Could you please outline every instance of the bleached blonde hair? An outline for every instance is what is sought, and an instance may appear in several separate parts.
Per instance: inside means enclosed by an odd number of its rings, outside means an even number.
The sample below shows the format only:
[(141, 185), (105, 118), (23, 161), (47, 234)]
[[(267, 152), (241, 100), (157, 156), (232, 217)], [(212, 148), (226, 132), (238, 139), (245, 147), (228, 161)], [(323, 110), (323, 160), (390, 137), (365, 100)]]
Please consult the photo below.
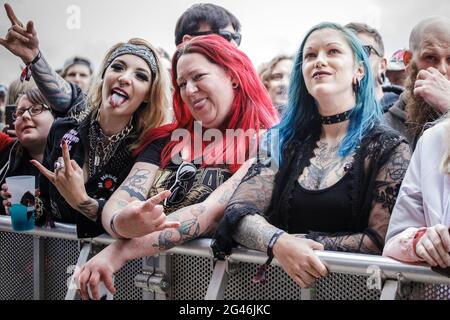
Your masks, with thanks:
[[(134, 117), (137, 119), (136, 130), (137, 138), (135, 142), (129, 149), (132, 150), (142, 143), (146, 132), (149, 129), (158, 127), (165, 124), (169, 109), (171, 105), (171, 93), (168, 73), (164, 68), (157, 52), (157, 49), (144, 39), (136, 38), (132, 38), (126, 43), (146, 46), (149, 50), (153, 52), (157, 66), (157, 71), (155, 75), (152, 74), (151, 88), (147, 98), (148, 102), (146, 106), (135, 111)], [(102, 102), (102, 91), (103, 81), (102, 77), (105, 69), (108, 67), (107, 63), (113, 52), (119, 47), (125, 44), (121, 42), (116, 44), (108, 50), (101, 64), (98, 72), (88, 94), (88, 98), (91, 114), (95, 114)]]

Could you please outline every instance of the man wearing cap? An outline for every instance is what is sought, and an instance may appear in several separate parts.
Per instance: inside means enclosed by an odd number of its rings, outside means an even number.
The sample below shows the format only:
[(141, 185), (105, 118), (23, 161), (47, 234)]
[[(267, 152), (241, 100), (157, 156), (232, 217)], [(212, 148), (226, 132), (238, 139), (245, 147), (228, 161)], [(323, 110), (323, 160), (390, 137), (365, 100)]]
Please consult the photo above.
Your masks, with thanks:
[(374, 78), (376, 96), (382, 108), (383, 112), (385, 112), (395, 104), (403, 90), (403, 88), (391, 85), (384, 85), (387, 61), (384, 57), (385, 51), (383, 40), (379, 32), (375, 29), (364, 23), (353, 22), (346, 25), (345, 27), (353, 31), (361, 43), (368, 57)]
[(392, 85), (396, 85), (399, 86), (404, 87), (406, 77), (405, 66), (403, 58), (404, 54), (406, 50), (397, 50), (392, 56), (388, 63), (386, 71), (386, 75)]
[(61, 76), (67, 81), (77, 84), (82, 90), (85, 94), (89, 89), (91, 82), (91, 78), (93, 73), (93, 69), (91, 64), (88, 59), (76, 56), (65, 61)]
[(437, 120), (450, 109), (450, 19), (446, 17), (432, 17), (419, 22), (413, 29), (410, 35), (409, 43), (410, 49), (405, 52), (404, 57), (407, 76), (405, 90), (398, 101), (385, 115), (385, 120), (390, 126), (403, 134), (409, 141), (413, 150), (427, 124)]

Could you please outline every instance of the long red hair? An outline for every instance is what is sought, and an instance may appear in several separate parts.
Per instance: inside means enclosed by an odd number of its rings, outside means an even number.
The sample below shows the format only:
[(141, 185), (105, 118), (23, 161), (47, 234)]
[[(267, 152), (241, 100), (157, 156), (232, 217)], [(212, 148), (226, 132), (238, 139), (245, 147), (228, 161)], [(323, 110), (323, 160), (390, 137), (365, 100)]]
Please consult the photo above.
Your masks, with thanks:
[[(246, 54), (221, 37), (216, 35), (193, 37), (190, 41), (179, 45), (172, 59), (172, 81), (174, 89), (173, 103), (174, 117), (174, 122), (161, 127), (148, 130), (143, 144), (135, 152), (141, 152), (149, 144), (157, 139), (169, 136), (175, 129), (186, 129), (190, 134), (191, 139), (194, 139), (194, 119), (187, 105), (183, 102), (177, 82), (177, 65), (181, 56), (193, 53), (201, 54), (211, 62), (223, 68), (238, 86), (234, 91), (235, 95), (229, 116), (225, 122), (219, 130), (224, 134), (226, 129), (240, 129), (244, 130), (253, 129), (258, 135), (261, 129), (268, 129), (278, 122), (278, 115), (263, 84), (260, 80), (252, 63)], [(227, 148), (235, 148), (231, 151), (236, 161), (227, 161), (227, 166), (234, 173), (243, 165), (236, 160), (239, 146), (235, 143), (230, 144), (225, 141), (222, 145), (221, 154), (215, 156), (217, 163), (223, 163), (223, 157), (227, 152)], [(172, 151), (180, 141), (170, 141), (163, 150), (161, 157), (161, 167), (165, 167), (170, 162)], [(248, 140), (245, 144), (246, 160), (250, 156)], [(203, 151), (208, 144), (203, 142)]]

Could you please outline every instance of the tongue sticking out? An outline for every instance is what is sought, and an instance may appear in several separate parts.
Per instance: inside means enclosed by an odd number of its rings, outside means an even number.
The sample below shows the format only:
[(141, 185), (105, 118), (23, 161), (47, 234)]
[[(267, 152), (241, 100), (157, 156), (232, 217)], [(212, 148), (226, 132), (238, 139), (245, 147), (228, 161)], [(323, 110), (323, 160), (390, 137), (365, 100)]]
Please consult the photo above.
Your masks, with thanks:
[(124, 103), (127, 99), (127, 98), (117, 93), (113, 92), (113, 93), (110, 97), (109, 101), (112, 107), (118, 107)]

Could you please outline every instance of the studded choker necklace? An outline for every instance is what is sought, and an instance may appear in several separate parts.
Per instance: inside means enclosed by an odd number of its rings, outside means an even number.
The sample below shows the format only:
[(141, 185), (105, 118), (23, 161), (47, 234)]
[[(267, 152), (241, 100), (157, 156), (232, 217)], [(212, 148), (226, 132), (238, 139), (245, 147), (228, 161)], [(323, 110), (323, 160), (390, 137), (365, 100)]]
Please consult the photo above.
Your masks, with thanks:
[(353, 110), (353, 108), (351, 109), (339, 114), (328, 116), (320, 116), (322, 125), (323, 124), (333, 124), (345, 121), (349, 119), (351, 114)]

